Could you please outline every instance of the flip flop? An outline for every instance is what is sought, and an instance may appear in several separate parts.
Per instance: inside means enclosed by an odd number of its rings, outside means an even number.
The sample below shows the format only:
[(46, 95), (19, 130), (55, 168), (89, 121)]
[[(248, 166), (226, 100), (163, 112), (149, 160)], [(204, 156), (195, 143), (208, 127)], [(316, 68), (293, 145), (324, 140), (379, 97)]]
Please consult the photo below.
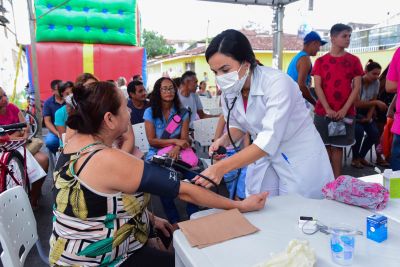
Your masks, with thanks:
[(363, 169), (364, 167), (360, 162), (354, 163), (356, 162), (352, 162), (351, 165), (353, 167), (359, 169)]
[(381, 160), (383, 161), (377, 161), (376, 164), (382, 167), (388, 167), (391, 165), (385, 160)]
[(367, 167), (373, 167), (374, 165), (367, 161), (368, 160), (362, 159), (360, 161), (361, 164)]

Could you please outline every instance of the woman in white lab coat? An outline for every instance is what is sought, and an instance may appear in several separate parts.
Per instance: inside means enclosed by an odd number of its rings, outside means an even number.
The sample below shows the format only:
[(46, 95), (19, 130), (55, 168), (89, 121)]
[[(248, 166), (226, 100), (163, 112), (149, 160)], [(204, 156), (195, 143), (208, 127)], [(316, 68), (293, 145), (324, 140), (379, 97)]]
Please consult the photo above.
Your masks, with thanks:
[[(208, 47), (205, 55), (210, 68), (216, 75), (216, 83), (223, 93), (221, 98), (224, 115), (227, 121), (230, 108), (229, 121), (229, 127), (231, 136), (234, 141), (239, 140), (247, 131), (251, 135), (253, 143), (232, 157), (222, 160), (206, 169), (202, 174), (219, 183), (225, 173), (248, 165), (246, 180), (246, 194), (252, 194), (260, 192), (269, 191), (271, 196), (292, 193), (297, 193), (308, 198), (322, 198), (321, 188), (328, 182), (334, 179), (333, 173), (325, 147), (319, 134), (315, 128), (297, 84), (288, 76), (282, 72), (268, 67), (258, 66), (250, 44), (246, 37), (237, 30), (226, 30), (215, 37)], [(221, 146), (228, 146), (231, 142), (227, 133), (210, 145), (210, 154), (214, 153)], [(196, 177), (196, 183), (210, 188), (210, 183), (200, 177)]]

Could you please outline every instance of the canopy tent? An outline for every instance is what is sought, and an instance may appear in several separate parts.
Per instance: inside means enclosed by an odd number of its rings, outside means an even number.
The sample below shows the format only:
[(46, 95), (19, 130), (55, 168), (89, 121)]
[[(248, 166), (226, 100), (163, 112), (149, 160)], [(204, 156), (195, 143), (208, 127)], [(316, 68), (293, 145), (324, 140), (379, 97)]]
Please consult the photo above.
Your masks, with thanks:
[(202, 1), (218, 2), (236, 4), (253, 5), (257, 5), (270, 6), (274, 9), (273, 30), (274, 39), (273, 52), (273, 61), (272, 63), (274, 68), (282, 69), (282, 56), (283, 48), (282, 44), (283, 32), (283, 23), (284, 11), (285, 5), (298, 1), (299, 0), (199, 0)]

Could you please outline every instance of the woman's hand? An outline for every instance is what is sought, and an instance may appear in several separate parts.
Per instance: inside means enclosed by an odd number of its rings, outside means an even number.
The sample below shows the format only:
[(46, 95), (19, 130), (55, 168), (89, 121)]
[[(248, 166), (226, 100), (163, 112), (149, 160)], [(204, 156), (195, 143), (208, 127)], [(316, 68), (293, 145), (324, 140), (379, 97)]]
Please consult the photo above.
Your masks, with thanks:
[(156, 216), (154, 216), (154, 225), (155, 229), (162, 232), (165, 237), (170, 237), (173, 232), (173, 226), (166, 220)]
[(169, 157), (175, 159), (175, 160), (179, 159), (180, 147), (178, 146), (176, 146), (170, 150), (171, 151), (167, 153)]
[(388, 107), (384, 102), (379, 100), (375, 100), (374, 102), (377, 108), (382, 111), (386, 111), (388, 108)]
[(268, 192), (262, 192), (262, 193), (251, 195), (242, 201), (241, 201), (239, 209), (242, 212), (246, 212), (258, 210), (264, 208), (266, 201), (266, 200), (269, 194)]
[(179, 146), (185, 149), (186, 148), (190, 146), (189, 142), (186, 140), (178, 139), (175, 141), (175, 145), (178, 146)]
[[(219, 138), (217, 139), (210, 145), (209, 150), (209, 156), (211, 157), (214, 153), (215, 152), (217, 151), (220, 146), (224, 147), (225, 145), (223, 138)], [(222, 156), (221, 158), (223, 158)], [(216, 158), (217, 160), (217, 157)]]
[[(201, 174), (209, 178), (213, 181), (218, 185), (221, 181), (224, 174), (219, 169), (218, 165), (216, 164), (217, 165), (212, 165), (202, 172)], [(210, 188), (213, 184), (208, 181), (204, 179), (199, 176), (197, 176), (194, 178), (193, 179), (197, 185), (200, 185), (207, 188)]]

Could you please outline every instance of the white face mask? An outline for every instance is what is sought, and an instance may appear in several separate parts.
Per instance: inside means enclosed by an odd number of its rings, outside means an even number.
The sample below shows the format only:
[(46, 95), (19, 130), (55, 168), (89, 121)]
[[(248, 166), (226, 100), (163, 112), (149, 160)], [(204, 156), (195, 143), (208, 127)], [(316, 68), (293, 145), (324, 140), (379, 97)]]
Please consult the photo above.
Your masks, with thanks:
[(231, 94), (238, 95), (242, 89), (247, 78), (249, 73), (249, 67), (243, 77), (239, 80), (239, 72), (241, 68), (244, 65), (241, 65), (239, 69), (239, 70), (216, 76), (216, 82), (218, 86), (224, 94)]

